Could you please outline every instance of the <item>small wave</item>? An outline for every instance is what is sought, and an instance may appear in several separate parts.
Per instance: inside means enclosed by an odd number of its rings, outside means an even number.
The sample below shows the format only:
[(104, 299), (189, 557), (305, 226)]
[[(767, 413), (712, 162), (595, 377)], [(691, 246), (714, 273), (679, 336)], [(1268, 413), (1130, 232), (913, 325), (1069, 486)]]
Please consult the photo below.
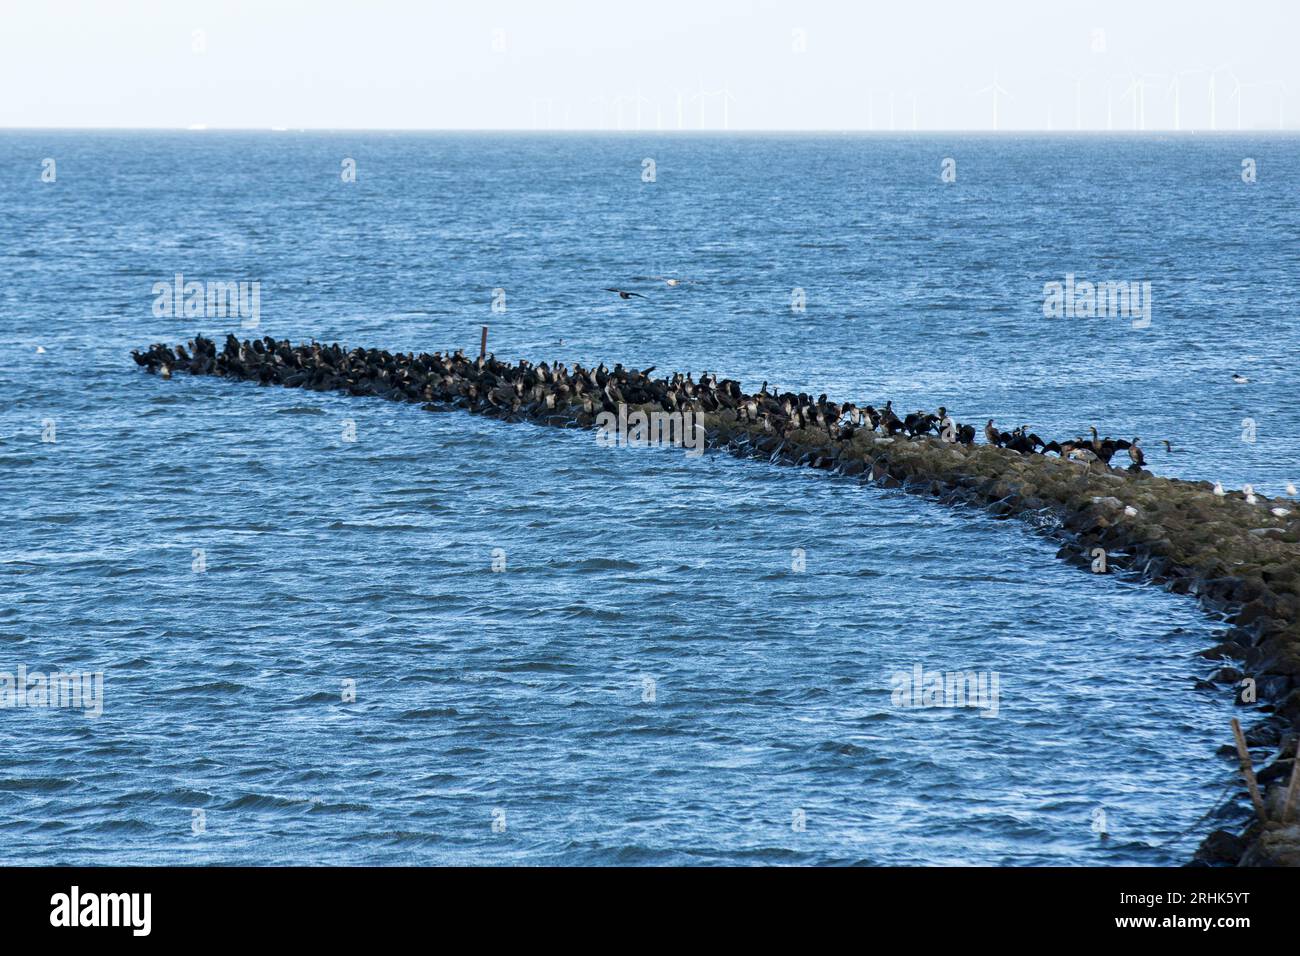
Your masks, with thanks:
[(441, 717), (451, 717), (458, 716), (459, 712), (455, 708), (449, 707), (444, 708), (428, 708), (409, 710), (399, 715), (399, 719), (427, 719)]
[(394, 830), (374, 833), (360, 833), (353, 839), (363, 842), (376, 842), (382, 845), (401, 847), (426, 846), (440, 843), (444, 839), (440, 834), (409, 831)]
[(578, 670), (577, 665), (556, 662), (540, 661), (529, 661), (502, 665), (497, 668), (498, 671), (509, 673), (528, 672), (551, 673), (571, 673)]
[(152, 832), (158, 828), (142, 821), (134, 820), (109, 819), (84, 827), (88, 832), (111, 833), (141, 833)]
[(621, 621), (625, 615), (618, 611), (588, 607), (584, 606), (571, 605), (562, 609), (561, 613), (570, 618), (583, 619), (591, 619), (605, 621)]
[(369, 812), (373, 809), (369, 805), (354, 803), (327, 803), (318, 800), (314, 800), (309, 803), (308, 812), (313, 814), (326, 813), (362, 813)]
[(363, 522), (352, 522), (337, 520), (326, 526), (331, 530), (348, 530), (365, 531), (385, 533), (399, 531), (428, 531), (428, 527), (412, 524), (387, 524)]
[(237, 810), (292, 809), (300, 809), (308, 805), (309, 801), (290, 799), (268, 794), (245, 793), (217, 808), (222, 811)]
[(591, 558), (580, 561), (573, 567), (579, 571), (588, 571), (623, 570), (632, 571), (640, 570), (643, 566), (637, 562), (626, 560), (607, 558)]
[(863, 756), (869, 754), (868, 749), (846, 741), (825, 741), (817, 746), (816, 751), (824, 753), (833, 753), (848, 756)]
[(50, 777), (36, 777), (34, 778), (10, 778), (0, 779), (0, 791), (7, 791), (57, 792), (77, 786), (75, 781), (66, 778)]
[(337, 702), (341, 699), (338, 694), (321, 691), (295, 699), (292, 703), (297, 704), (326, 703), (332, 703)]
[(201, 695), (235, 693), (239, 693), (248, 689), (244, 685), (227, 681), (216, 681), (208, 683), (175, 688), (163, 692), (164, 694), (179, 695)]

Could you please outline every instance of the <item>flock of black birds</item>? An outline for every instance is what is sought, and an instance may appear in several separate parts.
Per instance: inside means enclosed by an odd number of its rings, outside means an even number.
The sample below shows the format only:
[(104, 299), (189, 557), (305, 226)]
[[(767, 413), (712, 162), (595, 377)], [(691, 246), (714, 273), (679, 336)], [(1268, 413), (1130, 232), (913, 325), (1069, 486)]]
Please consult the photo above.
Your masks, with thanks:
[(1122, 450), (1126, 451), (1133, 469), (1139, 469), (1145, 465), (1145, 458), (1141, 448), (1139, 438), (1134, 438), (1131, 442), (1124, 439), (1100, 438), (1095, 427), (1090, 425), (1090, 438), (1077, 438), (1061, 442), (1045, 442), (1035, 434), (1028, 432), (1027, 426), (1021, 426), (1010, 432), (998, 432), (990, 418), (985, 427), (985, 437), (989, 443), (1025, 454), (1055, 452), (1061, 457), (1088, 462), (1099, 461), (1108, 466), (1116, 453)]
[[(827, 396), (777, 391), (764, 382), (759, 392), (747, 395), (738, 382), (703, 372), (697, 381), (688, 373), (653, 379), (654, 367), (638, 369), (561, 363), (502, 362), (491, 354), (471, 360), (460, 350), (450, 353), (396, 353), (313, 342), (296, 346), (269, 337), (242, 341), (228, 334), (221, 350), (203, 335), (173, 349), (161, 343), (131, 354), (137, 364), (168, 379), (176, 372), (215, 375), (320, 391), (342, 391), (434, 406), (448, 404), (507, 419), (541, 419), (550, 424), (590, 427), (601, 412), (617, 412), (618, 406), (655, 404), (667, 412), (721, 413), (729, 408), (741, 422), (760, 425), (766, 433), (786, 437), (802, 429), (825, 430), (830, 441), (849, 441), (860, 429), (908, 439), (931, 435), (952, 443), (975, 445), (976, 427), (954, 421), (942, 405), (935, 413), (918, 411), (898, 416), (890, 400), (881, 408), (828, 401)], [(987, 443), (1025, 455), (1053, 453), (1075, 461), (1109, 463), (1118, 450), (1126, 450), (1134, 471), (1146, 464), (1139, 442), (1101, 438), (1093, 427), (1089, 438), (1045, 442), (1022, 425), (1009, 432), (998, 431), (990, 418), (983, 430)]]

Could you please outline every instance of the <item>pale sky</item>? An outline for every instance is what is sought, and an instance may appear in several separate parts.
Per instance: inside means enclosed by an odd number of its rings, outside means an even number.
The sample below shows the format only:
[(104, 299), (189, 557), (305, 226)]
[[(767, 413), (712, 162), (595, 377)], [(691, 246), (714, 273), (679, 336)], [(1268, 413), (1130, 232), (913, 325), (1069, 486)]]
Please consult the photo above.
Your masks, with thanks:
[(1295, 129), (1300, 126), (1300, 2), (1026, 2), (751, 0), (533, 0), (475, 0), (471, 2), (204, 0), (4, 0), (0, 34), (0, 127), (60, 127), (474, 129), (991, 130), (1020, 130)]

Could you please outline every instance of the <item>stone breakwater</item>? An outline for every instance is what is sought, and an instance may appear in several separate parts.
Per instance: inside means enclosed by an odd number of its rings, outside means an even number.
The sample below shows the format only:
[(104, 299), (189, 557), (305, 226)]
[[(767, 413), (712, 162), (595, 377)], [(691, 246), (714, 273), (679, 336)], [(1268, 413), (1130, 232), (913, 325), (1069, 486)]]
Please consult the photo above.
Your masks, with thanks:
[(264, 339), (241, 342), (229, 335), (222, 350), (203, 337), (173, 349), (160, 344), (132, 354), (138, 365), (167, 377), (186, 372), (416, 403), (430, 410), (457, 408), (514, 421), (593, 429), (602, 413), (694, 413), (707, 447), (777, 463), (806, 466), (951, 503), (980, 507), (1001, 518), (1020, 517), (1061, 544), (1057, 556), (1096, 573), (1124, 573), (1194, 597), (1224, 624), (1219, 643), (1199, 654), (1207, 663), (1202, 688), (1220, 686), (1257, 720), (1245, 734), (1249, 748), (1272, 759), (1257, 773), (1267, 819), (1238, 820), (1238, 831), (1216, 830), (1203, 839), (1194, 863), (1300, 866), (1300, 805), (1284, 823), (1284, 807), (1300, 730), (1300, 505), (1290, 499), (1269, 499), (1198, 482), (1157, 476), (1135, 464), (1122, 471), (1107, 466), (1108, 455), (1073, 458), (974, 442), (970, 425), (941, 429), (944, 416), (907, 416), (908, 426), (887, 411), (774, 392), (744, 393), (735, 381), (680, 375), (656, 378), (634, 369), (501, 362), (491, 356), (471, 361), (460, 353), (417, 355)]

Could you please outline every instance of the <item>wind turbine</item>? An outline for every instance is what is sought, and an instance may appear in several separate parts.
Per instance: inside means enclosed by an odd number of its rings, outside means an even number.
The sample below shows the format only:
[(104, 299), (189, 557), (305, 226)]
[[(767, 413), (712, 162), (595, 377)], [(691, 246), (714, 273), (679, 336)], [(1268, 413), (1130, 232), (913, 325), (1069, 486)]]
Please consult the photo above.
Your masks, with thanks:
[(1147, 78), (1155, 74), (1145, 74), (1129, 73), (1116, 77), (1122, 80), (1127, 79), (1129, 83), (1128, 88), (1121, 94), (1120, 101), (1131, 97), (1133, 114), (1132, 125), (1133, 129), (1139, 131), (1145, 131), (1145, 89)]
[(716, 96), (721, 97), (723, 123), (722, 128), (725, 130), (729, 129), (729, 104), (735, 100), (725, 82), (721, 91), (706, 91), (701, 80), (700, 91), (692, 98), (700, 100), (700, 129), (704, 129), (705, 98)]
[(553, 128), (553, 100), (548, 98), (532, 98), (532, 125), (533, 129), (538, 129), (539, 107), (543, 105), (546, 107), (547, 119), (545, 128), (549, 129)]
[(999, 85), (996, 74), (991, 85), (977, 91), (974, 95), (981, 95), (987, 92), (992, 92), (993, 110), (993, 131), (999, 130), (999, 96), (1005, 96), (1010, 97), (1010, 94)]
[(1173, 73), (1167, 92), (1172, 92), (1174, 99), (1174, 124), (1176, 132), (1181, 130), (1181, 78), (1185, 76), (1197, 75), (1205, 71), (1197, 70), (1186, 70)]
[(643, 103), (650, 104), (651, 101), (643, 96), (639, 84), (636, 88), (635, 101), (636, 129), (640, 131), (642, 127), (642, 116), (641, 107)]
[(598, 103), (599, 107), (599, 128), (603, 130), (607, 128), (606, 114), (606, 110), (609, 102), (608, 98), (603, 91), (597, 99), (593, 99), (591, 103)]
[(618, 129), (623, 129), (623, 106), (624, 102), (633, 103), (635, 110), (635, 129), (640, 132), (642, 123), (641, 107), (643, 103), (651, 103), (641, 93), (639, 85), (634, 96), (617, 96), (614, 101), (616, 113), (616, 124)]
[(676, 128), (681, 131), (684, 127), (684, 98), (688, 90), (675, 89), (676, 99)]
[(1082, 110), (1081, 106), (1082, 102), (1082, 87), (1083, 77), (1062, 71), (1062, 75), (1074, 82), (1075, 102), (1075, 118), (1074, 127), (1076, 131), (1080, 131), (1082, 127), (1081, 116)]
[(1280, 81), (1273, 81), (1264, 85), (1270, 87), (1276, 87), (1278, 91), (1277, 129), (1281, 131), (1284, 127), (1283, 112), (1285, 99), (1289, 95), (1289, 91), (1285, 84)]
[(729, 104), (735, 100), (725, 83), (723, 89), (719, 94), (722, 98), (723, 112), (723, 130), (729, 130)]
[(1241, 121), (1240, 117), (1241, 105), (1241, 92), (1248, 89), (1266, 89), (1276, 84), (1270, 82), (1242, 83), (1239, 82), (1237, 87), (1238, 99), (1238, 128), (1241, 129)]
[(1213, 131), (1217, 130), (1217, 102), (1216, 93), (1217, 73), (1228, 69), (1228, 64), (1224, 63), (1208, 71), (1208, 92), (1210, 123), (1210, 129)]
[[(1128, 97), (1132, 99), (1132, 129), (1139, 130), (1139, 116), (1140, 80), (1136, 74), (1128, 74), (1129, 85), (1120, 97), (1121, 102)], [(1121, 81), (1126, 78), (1124, 76), (1120, 76)]]
[(1148, 78), (1153, 81), (1164, 79), (1164, 74), (1144, 73), (1139, 78), (1140, 111), (1141, 127), (1145, 131), (1145, 95), (1146, 93), (1145, 84)]
[(1224, 71), (1227, 72), (1234, 84), (1234, 88), (1232, 93), (1228, 99), (1236, 99), (1236, 108), (1237, 118), (1236, 127), (1239, 132), (1242, 128), (1242, 102), (1244, 98), (1242, 94), (1244, 87), (1240, 80), (1229, 67)]

